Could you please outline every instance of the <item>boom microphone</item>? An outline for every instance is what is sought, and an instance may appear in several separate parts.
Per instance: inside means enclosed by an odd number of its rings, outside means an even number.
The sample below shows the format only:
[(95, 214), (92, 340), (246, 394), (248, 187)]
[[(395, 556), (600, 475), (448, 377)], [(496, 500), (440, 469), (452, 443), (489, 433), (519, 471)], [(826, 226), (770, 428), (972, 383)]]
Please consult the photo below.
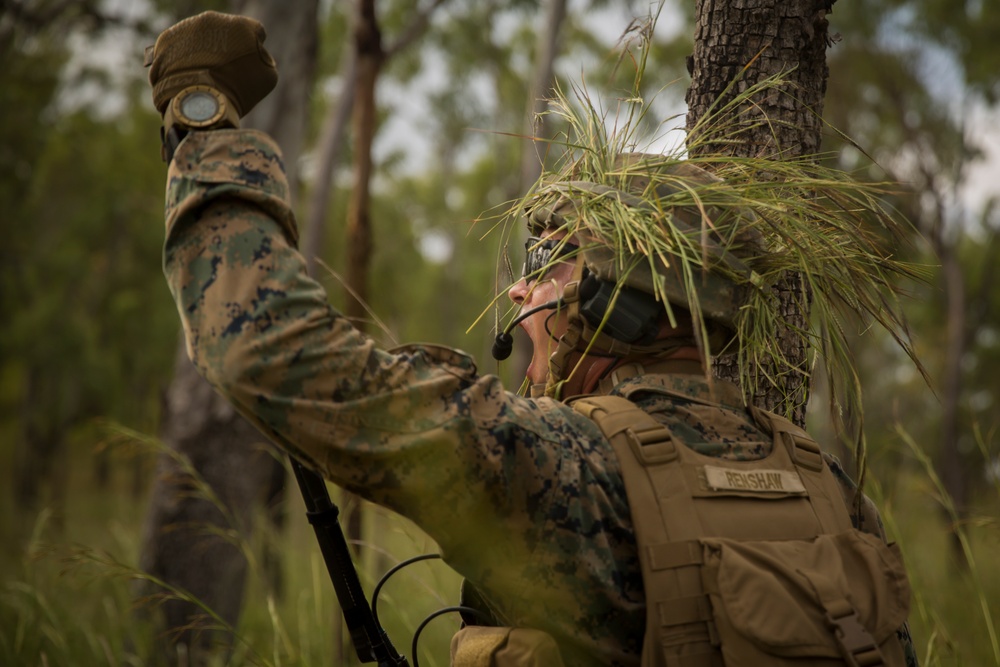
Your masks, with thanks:
[(513, 338), (510, 332), (522, 321), (528, 317), (540, 311), (559, 308), (565, 305), (565, 301), (561, 298), (542, 304), (520, 314), (505, 327), (503, 331), (496, 336), (492, 349), (492, 356), (498, 361), (507, 359), (511, 355), (513, 346)]

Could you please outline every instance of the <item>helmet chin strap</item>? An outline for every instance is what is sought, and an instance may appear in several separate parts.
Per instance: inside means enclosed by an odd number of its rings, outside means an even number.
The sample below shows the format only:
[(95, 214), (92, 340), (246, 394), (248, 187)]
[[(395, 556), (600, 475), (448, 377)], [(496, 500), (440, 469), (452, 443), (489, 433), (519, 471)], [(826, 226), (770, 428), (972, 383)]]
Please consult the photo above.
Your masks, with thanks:
[(584, 324), (579, 307), (580, 295), (579, 290), (583, 275), (584, 268), (583, 257), (579, 256), (576, 261), (571, 281), (564, 286), (561, 300), (567, 309), (567, 331), (558, 339), (556, 348), (550, 356), (543, 395), (560, 400), (563, 386), (573, 371), (569, 366), (571, 353), (576, 350), (581, 340), (584, 329)]

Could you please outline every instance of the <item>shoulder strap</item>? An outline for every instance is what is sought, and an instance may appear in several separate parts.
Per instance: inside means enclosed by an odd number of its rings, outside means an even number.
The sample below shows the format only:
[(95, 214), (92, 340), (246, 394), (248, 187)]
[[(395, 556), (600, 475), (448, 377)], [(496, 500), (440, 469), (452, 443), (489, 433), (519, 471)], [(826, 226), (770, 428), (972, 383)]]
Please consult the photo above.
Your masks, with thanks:
[(754, 419), (763, 430), (772, 434), (774, 447), (784, 447), (788, 452), (809, 492), (816, 515), (825, 532), (834, 533), (851, 530), (853, 526), (850, 519), (850, 510), (846, 505), (840, 488), (824, 460), (820, 446), (808, 433), (787, 419), (774, 413), (751, 406), (749, 410)]
[[(619, 396), (591, 396), (575, 400), (571, 406), (597, 424), (613, 447), (617, 456), (630, 507), (647, 602), (647, 620), (642, 663), (643, 667), (722, 667), (721, 654), (712, 646), (718, 644), (709, 598), (704, 592), (700, 576), (702, 553), (697, 541), (702, 530), (679, 463), (677, 447), (668, 428), (630, 401)], [(664, 489), (673, 489), (671, 511), (668, 515), (661, 511), (660, 499)], [(670, 636), (670, 648), (661, 644), (661, 638)]]

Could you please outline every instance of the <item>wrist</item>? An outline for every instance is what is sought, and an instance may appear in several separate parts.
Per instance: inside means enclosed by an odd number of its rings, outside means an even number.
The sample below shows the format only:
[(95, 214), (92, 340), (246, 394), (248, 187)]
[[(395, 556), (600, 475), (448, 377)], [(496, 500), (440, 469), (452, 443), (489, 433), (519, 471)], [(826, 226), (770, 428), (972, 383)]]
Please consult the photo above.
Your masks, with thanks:
[(177, 147), (186, 135), (192, 130), (205, 131), (218, 129), (239, 128), (239, 114), (235, 107), (225, 95), (213, 87), (202, 85), (193, 85), (184, 89), (171, 99), (164, 110), (161, 132), (161, 156), (166, 163), (170, 162)]

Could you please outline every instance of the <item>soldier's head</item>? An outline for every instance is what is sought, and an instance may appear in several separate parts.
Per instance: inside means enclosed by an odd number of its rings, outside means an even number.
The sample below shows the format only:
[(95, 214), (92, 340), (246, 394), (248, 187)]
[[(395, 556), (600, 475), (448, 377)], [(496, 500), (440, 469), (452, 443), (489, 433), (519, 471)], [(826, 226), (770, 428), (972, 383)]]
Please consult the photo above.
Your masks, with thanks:
[(677, 356), (707, 360), (709, 354), (718, 353), (734, 335), (736, 314), (745, 301), (745, 285), (752, 273), (743, 259), (760, 251), (760, 245), (740, 218), (747, 213), (725, 205), (725, 189), (717, 178), (694, 165), (657, 155), (630, 153), (616, 156), (598, 181), (580, 178), (573, 164), (542, 183), (523, 203), (529, 231), (523, 276), (508, 292), (524, 313), (540, 308), (520, 322), (534, 345), (527, 376), (538, 392), (560, 396), (562, 383), (575, 377), (572, 390), (589, 390), (586, 384), (623, 361), (668, 359)]

